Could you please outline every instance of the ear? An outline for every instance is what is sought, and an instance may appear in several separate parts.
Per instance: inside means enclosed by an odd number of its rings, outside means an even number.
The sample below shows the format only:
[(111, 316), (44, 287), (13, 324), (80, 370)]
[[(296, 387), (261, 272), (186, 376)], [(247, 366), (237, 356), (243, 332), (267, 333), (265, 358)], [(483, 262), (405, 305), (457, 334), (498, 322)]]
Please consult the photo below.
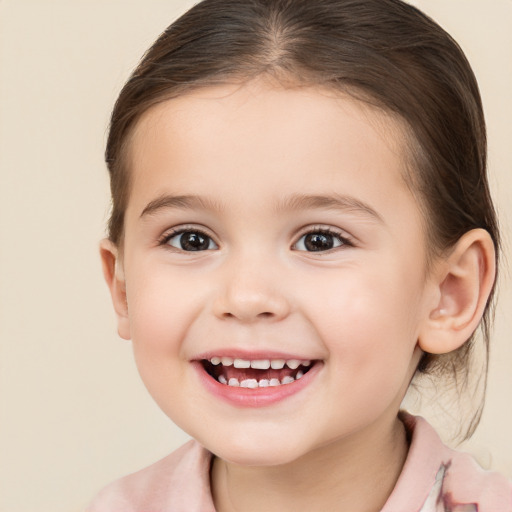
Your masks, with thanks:
[(471, 336), (478, 326), (482, 316), (494, 283), (496, 273), (494, 244), (488, 232), (482, 229), (474, 229), (463, 235), (455, 245), (446, 260), (436, 267), (433, 284), (435, 288), (434, 298), (428, 312), (428, 316), (422, 326), (418, 343), (420, 348), (425, 352), (435, 354), (448, 353), (462, 346)]
[(114, 308), (117, 318), (118, 335), (122, 338), (127, 340), (131, 339), (129, 325), (128, 308), (126, 296), (126, 287), (123, 267), (119, 255), (119, 251), (116, 245), (106, 238), (100, 242), (100, 253), (104, 277), (110, 291)]

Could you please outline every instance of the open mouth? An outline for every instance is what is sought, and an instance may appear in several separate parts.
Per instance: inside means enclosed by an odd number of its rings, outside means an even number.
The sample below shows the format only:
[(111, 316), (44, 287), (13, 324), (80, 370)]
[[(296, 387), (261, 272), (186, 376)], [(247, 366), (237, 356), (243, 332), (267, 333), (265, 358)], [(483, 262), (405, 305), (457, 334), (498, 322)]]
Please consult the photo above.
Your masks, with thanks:
[(213, 358), (201, 360), (201, 363), (206, 372), (219, 383), (227, 386), (253, 389), (269, 387), (275, 387), (290, 384), (302, 378), (316, 363), (317, 361), (292, 359), (287, 360), (283, 359), (265, 359), (249, 360), (226, 357), (211, 357)]

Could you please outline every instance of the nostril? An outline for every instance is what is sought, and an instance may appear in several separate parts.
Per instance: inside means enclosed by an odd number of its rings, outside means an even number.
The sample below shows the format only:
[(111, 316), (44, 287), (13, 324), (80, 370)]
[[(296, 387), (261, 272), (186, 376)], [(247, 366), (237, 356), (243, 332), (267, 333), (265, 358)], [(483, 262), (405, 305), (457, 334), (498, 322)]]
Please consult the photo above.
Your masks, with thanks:
[[(225, 312), (222, 316), (227, 319), (235, 318), (239, 318), (243, 320), (249, 319), (242, 316), (244, 315), (238, 314), (239, 315), (229, 312)], [(268, 312), (263, 312), (256, 314), (256, 318), (263, 319), (268, 318), (272, 318), (277, 315), (274, 314), (276, 313)]]
[(217, 297), (213, 305), (213, 311), (216, 316), (225, 320), (232, 320), (236, 319), (243, 322), (252, 322), (256, 320), (265, 320), (269, 321), (283, 318), (287, 316), (290, 309), (288, 301), (281, 294), (266, 292), (252, 292), (241, 290), (241, 284), (237, 283), (239, 288), (226, 290)]

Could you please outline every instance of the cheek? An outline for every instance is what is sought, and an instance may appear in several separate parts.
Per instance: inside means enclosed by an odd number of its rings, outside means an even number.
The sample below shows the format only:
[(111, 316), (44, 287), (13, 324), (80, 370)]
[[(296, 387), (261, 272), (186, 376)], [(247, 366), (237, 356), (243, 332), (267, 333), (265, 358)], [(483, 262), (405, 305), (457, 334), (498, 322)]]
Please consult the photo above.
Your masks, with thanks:
[(148, 391), (163, 410), (168, 414), (167, 406), (169, 402), (174, 403), (180, 396), (180, 384), (185, 378), (184, 368), (183, 341), (186, 334), (188, 319), (187, 301), (183, 300), (183, 295), (164, 272), (158, 272), (158, 268), (153, 268), (151, 272), (140, 272), (129, 282), (131, 286), (127, 290), (130, 326), (133, 350), (136, 365), (141, 378)]
[(419, 282), (416, 277), (414, 282), (409, 274), (406, 279), (398, 270), (384, 274), (379, 271), (364, 273), (351, 268), (342, 279), (316, 283), (322, 291), (323, 300), (312, 298), (310, 302), (311, 316), (331, 356), (335, 371), (349, 371), (373, 380), (379, 376), (384, 380), (389, 379), (387, 375), (389, 368), (396, 367), (407, 371), (417, 339), (418, 334)]
[(192, 313), (191, 306), (194, 302), (194, 297), (189, 297), (188, 288), (181, 283), (176, 281), (164, 266), (153, 265), (149, 268), (137, 267), (137, 272), (127, 276), (127, 295), (130, 329), (136, 362), (142, 377), (145, 381), (151, 378), (151, 373), (168, 372), (176, 362), (183, 358), (183, 343)]
[[(373, 416), (383, 411), (392, 404), (398, 408), (414, 370), (414, 349), (416, 345), (415, 331), (408, 315), (406, 302), (402, 296), (398, 297), (383, 293), (387, 287), (379, 288), (380, 283), (372, 280), (370, 290), (364, 290), (359, 286), (347, 286), (346, 293), (334, 297), (328, 302), (330, 314), (325, 310), (321, 313), (325, 319), (322, 325), (320, 334), (326, 346), (329, 355), (328, 366), (331, 395), (339, 397), (337, 403), (342, 404), (339, 409), (333, 408), (331, 421), (334, 426), (345, 420), (344, 416), (347, 410), (351, 411), (350, 425), (359, 425), (369, 421)], [(333, 437), (337, 433), (333, 429)]]

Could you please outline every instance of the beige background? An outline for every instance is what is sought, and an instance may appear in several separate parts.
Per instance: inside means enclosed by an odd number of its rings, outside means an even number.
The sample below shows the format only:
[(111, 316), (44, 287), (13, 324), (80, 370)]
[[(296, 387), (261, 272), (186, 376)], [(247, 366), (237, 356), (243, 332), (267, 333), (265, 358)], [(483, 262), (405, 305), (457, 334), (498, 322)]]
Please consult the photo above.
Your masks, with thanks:
[[(100, 486), (119, 476), (143, 467), (171, 451), (186, 438), (154, 405), (137, 377), (129, 343), (118, 340), (107, 291), (101, 279), (97, 243), (103, 235), (108, 209), (108, 186), (102, 155), (109, 112), (118, 91), (146, 47), (178, 15), (193, 3), (183, 0), (0, 0), (0, 512), (79, 512)], [(449, 30), (464, 48), (480, 80), (489, 126), (491, 180), (500, 213), (509, 257), (512, 210), (512, 0), (416, 0), (417, 4)], [(512, 411), (512, 342), (512, 287), (504, 261), (487, 405), (482, 424), (468, 448), (485, 464), (512, 476)]]

